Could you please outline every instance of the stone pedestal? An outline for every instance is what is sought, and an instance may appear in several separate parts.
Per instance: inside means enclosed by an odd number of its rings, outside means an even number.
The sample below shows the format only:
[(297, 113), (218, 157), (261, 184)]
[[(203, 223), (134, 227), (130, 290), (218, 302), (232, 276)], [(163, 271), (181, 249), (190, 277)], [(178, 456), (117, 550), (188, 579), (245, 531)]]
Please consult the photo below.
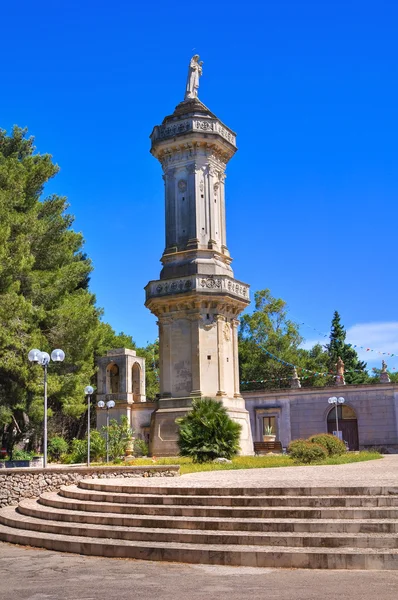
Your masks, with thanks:
[(153, 130), (151, 152), (160, 162), (164, 171), (166, 216), (166, 246), (161, 260), (163, 265), (159, 280), (149, 282), (146, 288), (146, 306), (158, 317), (160, 364), (160, 401), (151, 421), (151, 453), (157, 455), (174, 455), (178, 452), (176, 419), (190, 410), (193, 398), (210, 397), (221, 400), (230, 415), (242, 425), (241, 450), (242, 454), (254, 454), (249, 419), (239, 388), (237, 317), (249, 303), (249, 286), (235, 279), (231, 266), (232, 259), (227, 248), (225, 218), (225, 166), (236, 150), (236, 136), (196, 98), (180, 103), (172, 114)]
[(383, 370), (380, 374), (380, 383), (390, 383), (391, 381), (391, 380), (388, 373), (385, 370), (383, 373)]

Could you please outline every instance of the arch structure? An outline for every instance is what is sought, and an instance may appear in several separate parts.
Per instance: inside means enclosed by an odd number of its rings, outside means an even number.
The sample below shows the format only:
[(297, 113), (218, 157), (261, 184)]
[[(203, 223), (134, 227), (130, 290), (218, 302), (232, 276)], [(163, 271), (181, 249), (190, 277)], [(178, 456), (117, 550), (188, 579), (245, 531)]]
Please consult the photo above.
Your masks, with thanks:
[(337, 425), (336, 420), (336, 407), (337, 409), (337, 413), (339, 433), (339, 437), (347, 443), (349, 450), (359, 450), (358, 424), (355, 410), (350, 405), (342, 404), (337, 406), (333, 406), (329, 411), (327, 415), (327, 432), (336, 435), (337, 431), (336, 430)]
[[(126, 348), (121, 348), (108, 351), (106, 356), (102, 357), (97, 360), (98, 369), (96, 403), (101, 400), (105, 402), (111, 400), (115, 401), (115, 406), (110, 412), (110, 417), (120, 421), (122, 416), (127, 416), (128, 421), (136, 436), (142, 437), (143, 433), (142, 428), (147, 427), (150, 420), (150, 414), (154, 409), (153, 403), (146, 403), (145, 386), (145, 359), (136, 355), (136, 351)], [(99, 428), (106, 423), (106, 410), (97, 408), (97, 424)]]

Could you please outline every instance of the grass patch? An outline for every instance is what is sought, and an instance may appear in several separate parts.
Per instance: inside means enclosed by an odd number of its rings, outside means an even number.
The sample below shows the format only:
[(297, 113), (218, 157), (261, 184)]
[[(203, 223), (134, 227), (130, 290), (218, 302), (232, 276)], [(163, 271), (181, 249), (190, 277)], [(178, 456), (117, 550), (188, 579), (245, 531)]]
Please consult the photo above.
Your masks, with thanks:
[(321, 465), (334, 465), (354, 463), (382, 458), (381, 453), (364, 451), (357, 453), (349, 453), (339, 456), (330, 457), (320, 462), (312, 463), (312, 465), (303, 464), (295, 462), (287, 455), (242, 456), (233, 457), (231, 464), (208, 463), (198, 464), (193, 463), (191, 458), (179, 457), (158, 458), (154, 461), (150, 458), (133, 459), (124, 463), (126, 465), (180, 465), (180, 470), (181, 474), (193, 473), (206, 471), (227, 470), (233, 470), (259, 468), (270, 468)]

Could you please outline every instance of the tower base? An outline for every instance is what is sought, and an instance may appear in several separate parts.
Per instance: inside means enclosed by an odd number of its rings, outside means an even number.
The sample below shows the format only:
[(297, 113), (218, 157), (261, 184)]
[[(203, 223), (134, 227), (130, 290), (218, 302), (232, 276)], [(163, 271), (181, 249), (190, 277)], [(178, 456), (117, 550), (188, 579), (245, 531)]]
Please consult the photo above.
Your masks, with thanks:
[[(192, 408), (193, 397), (184, 397), (182, 398), (166, 398), (160, 399), (158, 407), (152, 414), (151, 418), (150, 441), (150, 455), (159, 457), (178, 456), (179, 450), (177, 442), (178, 438), (178, 426), (176, 423), (176, 419), (184, 417)], [(240, 455), (254, 455), (253, 443), (249, 418), (249, 414), (245, 407), (244, 399), (240, 397), (233, 398), (223, 397), (214, 399), (220, 400), (227, 409), (228, 415), (242, 426), (240, 441)]]

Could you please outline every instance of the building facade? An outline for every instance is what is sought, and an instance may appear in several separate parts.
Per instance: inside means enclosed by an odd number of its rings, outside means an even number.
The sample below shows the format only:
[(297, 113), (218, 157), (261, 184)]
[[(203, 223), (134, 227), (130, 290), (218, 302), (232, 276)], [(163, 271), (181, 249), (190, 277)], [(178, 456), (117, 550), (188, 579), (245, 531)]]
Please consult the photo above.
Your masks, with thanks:
[(335, 433), (336, 429), (336, 407), (327, 402), (330, 397), (344, 397), (344, 403), (338, 405), (338, 428), (351, 450), (365, 449), (372, 447), (382, 448), (391, 451), (398, 451), (398, 385), (391, 383), (373, 384), (351, 385), (266, 391), (243, 392), (246, 408), (249, 413), (253, 440), (257, 442), (262, 441), (266, 426), (272, 426), (277, 439), (285, 449), (291, 440), (308, 437), (313, 434), (323, 432)]
[[(109, 417), (120, 422), (121, 416), (126, 416), (136, 436), (149, 443), (150, 422), (151, 416), (155, 408), (155, 404), (146, 402), (145, 387), (145, 359), (137, 356), (135, 351), (127, 348), (121, 348), (108, 351), (106, 356), (102, 357), (97, 360), (98, 371), (97, 376), (97, 400), (105, 403), (110, 400), (115, 401), (115, 406), (109, 413)], [(106, 424), (106, 409), (101, 409), (97, 406), (96, 410), (97, 428), (99, 429)]]

